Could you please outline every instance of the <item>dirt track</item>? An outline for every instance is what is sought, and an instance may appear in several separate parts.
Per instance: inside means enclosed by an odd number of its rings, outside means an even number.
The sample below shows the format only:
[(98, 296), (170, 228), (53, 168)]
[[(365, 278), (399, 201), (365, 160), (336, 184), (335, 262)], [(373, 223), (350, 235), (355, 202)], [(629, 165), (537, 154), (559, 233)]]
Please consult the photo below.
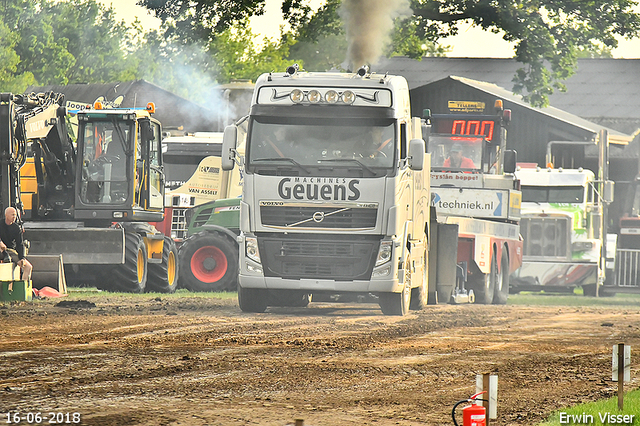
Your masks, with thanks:
[[(636, 347), (640, 344), (640, 311), (629, 308), (602, 308), (438, 305), (403, 318), (383, 316), (376, 305), (312, 303), (309, 308), (272, 308), (264, 314), (243, 314), (234, 300), (189, 297), (139, 298), (100, 295), (92, 297), (43, 300), (28, 304), (0, 306), (0, 423), (6, 424), (6, 412), (81, 413), (81, 425), (286, 425), (303, 418), (305, 425), (451, 425), (451, 405), (475, 392), (475, 373), (491, 372), (499, 375), (499, 419), (491, 425), (535, 425), (555, 409), (579, 402), (614, 396), (617, 385), (611, 382), (611, 346), (622, 341)], [(637, 388), (637, 375), (632, 366), (632, 384), (626, 388)], [(55, 307), (62, 300), (72, 307)]]

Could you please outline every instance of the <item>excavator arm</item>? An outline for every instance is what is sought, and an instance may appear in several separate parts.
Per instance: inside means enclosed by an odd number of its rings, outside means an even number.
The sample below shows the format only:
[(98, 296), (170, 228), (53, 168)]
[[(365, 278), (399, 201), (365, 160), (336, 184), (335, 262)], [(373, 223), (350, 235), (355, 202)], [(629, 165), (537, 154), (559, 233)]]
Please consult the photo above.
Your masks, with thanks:
[(2, 186), (0, 195), (4, 207), (12, 205), (24, 213), (20, 195), (20, 168), (25, 164), (29, 142), (32, 146), (38, 188), (37, 197), (37, 209), (27, 212), (27, 216), (35, 215), (45, 217), (66, 218), (74, 198), (75, 151), (66, 126), (66, 110), (64, 106), (64, 95), (52, 92), (17, 95), (6, 93), (0, 95), (0, 157)]

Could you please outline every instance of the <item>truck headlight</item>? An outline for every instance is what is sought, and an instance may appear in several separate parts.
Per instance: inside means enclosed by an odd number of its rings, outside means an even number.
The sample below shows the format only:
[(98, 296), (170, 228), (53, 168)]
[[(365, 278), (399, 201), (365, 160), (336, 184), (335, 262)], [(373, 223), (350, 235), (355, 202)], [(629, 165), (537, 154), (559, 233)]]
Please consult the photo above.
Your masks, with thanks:
[(380, 245), (379, 251), (377, 257), (375, 265), (376, 267), (384, 264), (385, 263), (390, 261), (392, 253), (392, 248), (393, 246), (392, 241), (382, 241)]
[(572, 251), (587, 251), (592, 249), (593, 247), (593, 242), (589, 241), (580, 241), (572, 243)]
[(245, 237), (245, 252), (247, 257), (252, 260), (258, 263), (261, 263), (258, 247), (257, 239), (254, 237)]

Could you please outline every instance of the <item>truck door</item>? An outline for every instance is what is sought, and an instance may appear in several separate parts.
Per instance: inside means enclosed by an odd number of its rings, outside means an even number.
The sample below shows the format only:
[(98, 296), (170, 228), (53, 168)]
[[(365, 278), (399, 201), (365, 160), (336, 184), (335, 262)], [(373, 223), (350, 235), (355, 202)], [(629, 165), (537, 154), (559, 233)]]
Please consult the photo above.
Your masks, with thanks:
[(161, 211), (164, 207), (164, 175), (162, 170), (161, 149), (161, 130), (159, 124), (146, 119), (140, 121), (139, 126), (140, 126), (136, 145), (136, 165), (138, 181), (137, 184), (137, 194), (140, 206), (147, 210)]

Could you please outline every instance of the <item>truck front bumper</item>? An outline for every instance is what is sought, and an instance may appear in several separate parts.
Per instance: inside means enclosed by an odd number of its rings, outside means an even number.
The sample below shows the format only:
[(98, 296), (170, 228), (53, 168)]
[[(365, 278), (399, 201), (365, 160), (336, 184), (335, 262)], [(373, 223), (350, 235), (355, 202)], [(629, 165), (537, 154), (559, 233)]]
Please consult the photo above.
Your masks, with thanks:
[(240, 287), (247, 288), (277, 289), (298, 290), (303, 290), (311, 292), (330, 292), (341, 293), (346, 292), (369, 293), (392, 292), (402, 292), (403, 284), (399, 282), (397, 278), (381, 280), (361, 281), (337, 281), (329, 279), (287, 279), (276, 277), (268, 277), (252, 275), (245, 275), (241, 273), (239, 276)]
[(520, 269), (513, 274), (511, 283), (513, 287), (520, 287), (524, 286), (533, 290), (537, 287), (544, 290), (544, 287), (572, 287), (587, 284), (594, 284), (597, 280), (597, 264), (592, 262), (571, 262), (561, 263), (524, 261)]

